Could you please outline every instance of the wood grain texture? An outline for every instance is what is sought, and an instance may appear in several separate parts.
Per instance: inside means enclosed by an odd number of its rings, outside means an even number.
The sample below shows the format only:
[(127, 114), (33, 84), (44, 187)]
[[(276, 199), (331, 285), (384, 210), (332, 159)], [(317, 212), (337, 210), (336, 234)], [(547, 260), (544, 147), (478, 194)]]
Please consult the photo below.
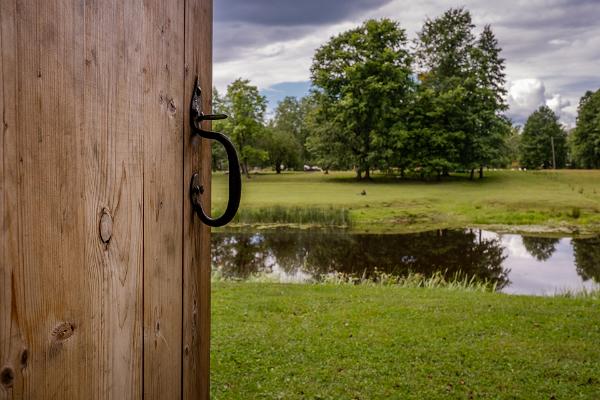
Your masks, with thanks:
[(172, 399), (181, 397), (182, 286), (183, 218), (183, 171), (184, 63), (184, 0), (149, 0), (145, 2), (147, 16), (143, 31), (144, 42), (142, 46), (147, 52), (144, 62), (144, 120), (144, 340), (144, 399)]
[[(170, 181), (182, 180), (181, 125), (167, 104), (160, 104), (157, 89), (164, 72), (149, 80), (146, 73), (171, 54), (152, 41), (147, 43), (144, 30), (160, 29), (164, 9), (162, 2), (101, 0), (89, 2), (73, 1), (0, 1), (2, 145), (0, 215), (2, 228), (0, 278), (0, 368), (3, 377), (0, 386), (0, 398), (138, 399), (142, 397), (143, 301), (144, 221), (156, 217), (159, 235), (167, 236), (172, 230), (175, 240), (164, 241), (148, 255), (169, 254), (160, 260), (174, 260), (175, 281), (181, 280), (181, 204), (181, 185), (165, 197), (171, 204), (156, 202), (156, 195), (145, 204), (145, 178), (150, 188), (168, 179), (155, 173), (161, 166), (145, 163), (154, 157), (143, 153), (158, 151), (157, 161), (171, 150), (173, 157)], [(166, 353), (175, 372), (168, 372), (170, 397), (181, 397), (180, 371), (181, 307), (180, 288), (173, 303), (175, 323), (162, 334), (171, 348), (154, 350), (150, 356), (159, 359)], [(154, 112), (157, 128), (169, 127), (164, 142), (151, 124), (143, 122), (145, 112)], [(110, 235), (101, 240), (100, 220), (108, 212), (111, 218)], [(183, 71), (183, 49), (173, 50), (181, 55), (172, 70)], [(175, 219), (175, 227), (164, 228), (166, 217)], [(150, 289), (149, 301), (163, 301)], [(154, 210), (166, 213), (168, 217), (150, 216)], [(172, 39), (182, 41), (182, 27)], [(162, 277), (148, 277), (150, 286)], [(178, 21), (184, 19), (181, 5), (178, 11)], [(182, 81), (182, 71), (170, 81)], [(171, 96), (182, 98), (181, 90)], [(157, 246), (159, 237), (150, 236)]]
[[(210, 258), (210, 229), (206, 226), (194, 215), (187, 197), (184, 203), (184, 212), (183, 267), (184, 271), (183, 300), (183, 398), (191, 400), (201, 399), (205, 400), (209, 398), (210, 369), (210, 277), (211, 273)], [(185, 65), (185, 97), (184, 120), (189, 121), (189, 108), (195, 77), (199, 77), (203, 93), (202, 106), (206, 113), (211, 109), (212, 81), (212, 0), (186, 0)], [(205, 191), (202, 197), (204, 209), (210, 211), (210, 201), (211, 153), (209, 140), (192, 140), (188, 124), (186, 122), (184, 153), (184, 189), (187, 196), (190, 181), (193, 173), (198, 172), (201, 176)], [(206, 122), (206, 129), (211, 126)]]
[(206, 207), (210, 205), (210, 147), (207, 142), (191, 143), (187, 120), (195, 74), (201, 77), (204, 110), (210, 110), (211, 83), (212, 0), (100, 0), (84, 2), (73, 0), (1, 0), (0, 5), (0, 108), (2, 115), (0, 142), (0, 261), (0, 399), (26, 398), (121, 399), (156, 398), (209, 398), (210, 281), (210, 231), (192, 213), (187, 192), (192, 173), (199, 170), (204, 180)]

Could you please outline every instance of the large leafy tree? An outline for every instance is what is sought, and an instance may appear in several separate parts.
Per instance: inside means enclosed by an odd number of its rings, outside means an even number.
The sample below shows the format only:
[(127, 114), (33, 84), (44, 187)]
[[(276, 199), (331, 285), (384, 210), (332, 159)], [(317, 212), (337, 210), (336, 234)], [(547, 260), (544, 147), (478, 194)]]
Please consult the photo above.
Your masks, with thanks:
[(531, 114), (527, 120), (523, 130), (521, 141), (521, 164), (528, 168), (562, 168), (565, 166), (567, 157), (567, 135), (563, 128), (558, 121), (558, 117), (548, 106), (542, 106)]
[(581, 98), (578, 110), (577, 126), (573, 134), (573, 147), (575, 160), (578, 166), (586, 168), (600, 168), (600, 89), (595, 92), (589, 91)]
[[(413, 121), (412, 130), (424, 132), (430, 139), (423, 142), (426, 147), (421, 149), (418, 164), (430, 166), (426, 169), (440, 173), (459, 167), (471, 170), (471, 178), (476, 167), (480, 168), (480, 178), (483, 174), (483, 166), (496, 162), (501, 156), (502, 146), (511, 126), (501, 113), (508, 108), (504, 99), (506, 92), (505, 88), (504, 59), (500, 57), (501, 49), (490, 27), (486, 25), (478, 38), (473, 32), (474, 26), (469, 11), (462, 8), (454, 8), (447, 11), (438, 18), (427, 20), (418, 35), (416, 51), (416, 59), (419, 70), (419, 88)], [(438, 146), (436, 150), (431, 149), (436, 157), (429, 157), (427, 146)]]
[(294, 142), (294, 146), (286, 146), (290, 149), (294, 147), (294, 167), (301, 162), (305, 162), (308, 158), (308, 154), (306, 148), (306, 141), (308, 136), (307, 115), (312, 105), (310, 95), (299, 100), (294, 97), (288, 96), (279, 102), (276, 108), (274, 117), (271, 123), (272, 127), (280, 133), (277, 136), (282, 140), (284, 136), (287, 138), (284, 142), (290, 145)]
[(229, 119), (214, 122), (215, 128), (224, 132), (231, 138), (240, 153), (242, 171), (249, 179), (249, 166), (253, 163), (261, 163), (268, 158), (268, 153), (264, 150), (265, 134), (264, 117), (267, 105), (266, 98), (260, 94), (257, 87), (250, 84), (249, 80), (237, 79), (229, 85), (225, 96), (218, 99), (216, 111), (228, 114)]
[(402, 120), (412, 87), (411, 70), (411, 57), (406, 47), (407, 43), (405, 31), (395, 22), (387, 19), (365, 21), (361, 26), (334, 37), (316, 51), (311, 69), (312, 83), (320, 94), (317, 98), (323, 102), (321, 109), (327, 116), (322, 115), (320, 119), (331, 118), (336, 128), (320, 132), (319, 142), (323, 144), (340, 142), (349, 159), (357, 166), (357, 177), (369, 178), (372, 168), (389, 162), (384, 158), (390, 145), (390, 131), (392, 126)]
[(346, 145), (344, 131), (338, 124), (333, 114), (332, 108), (328, 99), (323, 93), (317, 92), (313, 92), (306, 101), (310, 105), (305, 116), (306, 120), (306, 128), (309, 133), (305, 143), (306, 149), (309, 155), (309, 162), (315, 163), (321, 167), (326, 174), (332, 169), (349, 169), (352, 165), (352, 154), (348, 149)]

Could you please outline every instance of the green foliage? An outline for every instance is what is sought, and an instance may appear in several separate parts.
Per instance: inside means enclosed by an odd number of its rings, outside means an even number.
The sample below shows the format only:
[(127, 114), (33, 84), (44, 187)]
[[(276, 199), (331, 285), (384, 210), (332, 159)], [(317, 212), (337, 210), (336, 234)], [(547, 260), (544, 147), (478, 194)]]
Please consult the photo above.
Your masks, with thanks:
[(287, 168), (296, 168), (299, 164), (299, 159), (301, 152), (301, 147), (296, 138), (292, 133), (278, 128), (272, 124), (267, 127), (265, 142), (265, 148), (267, 152), (270, 163), (278, 174), (282, 172), (282, 167)]
[(595, 399), (600, 391), (600, 329), (600, 316), (597, 297), (583, 298), (512, 296), (477, 291), (415, 288), (380, 285), (310, 285), (215, 282), (212, 293), (213, 315), (211, 347), (211, 398), (226, 399), (452, 399), (482, 398)]
[(499, 162), (496, 166), (512, 167), (518, 165), (520, 156), (521, 138), (520, 127), (512, 127), (509, 134), (506, 139), (503, 148), (504, 152), (502, 156), (498, 160)]
[(283, 163), (286, 168), (298, 168), (305, 159), (305, 152), (304, 148), (307, 134), (306, 130), (307, 112), (306, 100), (298, 101), (296, 98), (287, 96), (277, 106), (273, 120), (269, 123), (266, 144), (266, 149), (269, 155), (269, 159), (276, 172), (281, 173)]
[[(524, 127), (521, 140), (521, 164), (527, 168), (531, 169), (544, 168), (562, 168), (566, 165), (567, 155), (567, 137), (566, 133), (558, 121), (558, 117), (548, 106), (542, 106), (530, 115)], [(555, 157), (556, 164), (555, 166), (553, 157)]]
[(405, 33), (396, 22), (386, 19), (365, 21), (361, 26), (334, 37), (316, 51), (311, 69), (311, 78), (317, 92), (316, 99), (320, 102), (318, 124), (330, 120), (331, 129), (322, 130), (316, 134), (318, 138), (310, 145), (314, 148), (323, 145), (339, 143), (344, 154), (339, 158), (345, 158), (357, 166), (358, 178), (363, 174), (369, 179), (371, 169), (377, 165), (384, 165), (389, 162), (387, 151), (390, 147), (390, 127), (402, 120), (412, 87), (411, 70), (411, 58), (407, 48), (407, 41)]
[(241, 166), (244, 173), (249, 177), (249, 166), (253, 163), (259, 163), (265, 161), (268, 157), (268, 153), (261, 144), (265, 139), (264, 116), (266, 109), (266, 98), (259, 94), (257, 86), (252, 86), (248, 80), (238, 79), (228, 86), (226, 95), (222, 98), (215, 96), (215, 110), (229, 115), (228, 119), (214, 122), (215, 129), (221, 131), (230, 137), (236, 146), (241, 158)]
[(502, 158), (505, 140), (509, 133), (510, 124), (501, 114), (508, 108), (504, 99), (505, 89), (504, 59), (500, 57), (501, 50), (490, 27), (486, 25), (478, 39), (473, 33), (474, 26), (469, 11), (459, 8), (449, 10), (435, 20), (428, 19), (418, 35), (416, 57), (420, 70), (419, 78), (420, 82), (414, 108), (411, 129), (413, 133), (412, 142), (418, 144), (416, 149), (406, 146), (403, 157), (428, 173), (442, 174), (458, 168), (471, 170), (471, 177), (475, 168), (480, 168), (480, 177), (484, 166), (496, 163)]
[(574, 155), (577, 165), (584, 168), (600, 168), (600, 89), (595, 92), (588, 91), (581, 99), (578, 110), (577, 126), (573, 134), (573, 139)]

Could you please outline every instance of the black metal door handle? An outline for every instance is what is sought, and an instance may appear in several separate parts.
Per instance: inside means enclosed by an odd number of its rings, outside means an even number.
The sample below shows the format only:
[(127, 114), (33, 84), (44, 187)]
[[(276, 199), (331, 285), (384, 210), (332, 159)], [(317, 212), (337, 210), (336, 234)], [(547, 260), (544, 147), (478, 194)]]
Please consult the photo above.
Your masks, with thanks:
[(200, 200), (200, 196), (204, 191), (200, 181), (200, 177), (198, 173), (193, 174), (190, 185), (190, 198), (194, 212), (198, 215), (202, 222), (211, 227), (218, 227), (223, 226), (230, 222), (235, 216), (239, 207), (241, 195), (241, 176), (238, 156), (235, 147), (229, 138), (221, 133), (201, 129), (201, 122), (204, 120), (216, 120), (228, 118), (223, 114), (212, 114), (206, 115), (201, 112), (201, 89), (197, 78), (192, 99), (190, 115), (190, 119), (192, 135), (218, 141), (225, 149), (227, 154), (229, 167), (229, 198), (225, 212), (219, 218), (211, 218), (205, 213)]

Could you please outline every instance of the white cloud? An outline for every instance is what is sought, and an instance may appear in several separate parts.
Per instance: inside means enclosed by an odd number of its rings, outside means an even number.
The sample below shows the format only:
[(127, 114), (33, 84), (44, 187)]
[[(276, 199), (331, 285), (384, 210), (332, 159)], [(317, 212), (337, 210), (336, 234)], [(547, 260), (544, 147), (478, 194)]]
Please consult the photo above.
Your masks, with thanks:
[(571, 101), (556, 93), (552, 94), (548, 94), (544, 83), (541, 79), (531, 78), (517, 80), (511, 83), (509, 87), (507, 99), (510, 107), (508, 114), (511, 119), (516, 123), (523, 124), (531, 113), (542, 105), (546, 105), (555, 112), (566, 126), (571, 128), (574, 123), (576, 111), (575, 107), (571, 107)]
[(529, 78), (527, 79), (520, 79), (513, 82), (510, 86), (508, 92), (508, 101), (510, 108), (510, 115), (516, 119), (521, 119), (529, 114), (541, 105), (545, 103), (545, 87), (543, 82), (538, 79)]
[[(317, 23), (309, 11), (317, 9), (308, 3), (286, 2), (274, 8), (265, 0), (252, 5), (253, 14), (244, 19), (246, 14), (238, 13), (235, 22), (215, 21), (215, 59), (214, 74), (215, 84), (221, 91), (230, 82), (239, 77), (248, 78), (262, 89), (266, 89), (277, 83), (307, 81), (310, 75), (309, 69), (315, 49), (334, 35), (357, 25), (367, 18), (389, 17), (398, 20), (410, 38), (414, 38), (427, 17), (435, 18), (451, 6), (463, 5), (471, 11), (475, 23), (480, 30), (486, 24), (491, 24), (503, 50), (502, 55), (506, 60), (510, 110), (508, 115), (521, 124), (530, 113), (543, 104), (547, 104), (559, 114), (562, 122), (569, 126), (573, 124), (579, 99), (587, 90), (597, 90), (600, 86), (600, 25), (597, 21), (600, 14), (600, 0), (506, 0), (498, 3), (485, 0), (464, 0), (460, 3), (451, 3), (445, 0), (424, 0), (417, 2), (405, 0), (359, 1), (360, 7), (343, 13), (329, 3), (323, 5), (326, 9), (327, 19)], [(232, 12), (224, 0), (215, 2), (216, 16), (220, 11), (224, 16)], [(268, 12), (269, 20), (262, 21), (263, 12)], [(256, 16), (262, 17), (257, 23)]]

